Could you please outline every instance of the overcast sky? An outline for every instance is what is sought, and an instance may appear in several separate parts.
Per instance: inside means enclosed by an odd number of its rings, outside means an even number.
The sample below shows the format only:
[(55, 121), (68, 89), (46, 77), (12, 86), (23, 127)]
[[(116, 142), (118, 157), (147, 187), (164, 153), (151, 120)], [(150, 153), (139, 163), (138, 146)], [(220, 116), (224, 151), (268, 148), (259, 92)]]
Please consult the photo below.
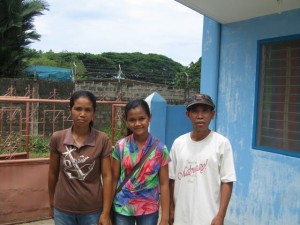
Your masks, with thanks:
[(87, 0), (83, 1), (73, 0), (46, 0), (50, 6), (48, 11), (44, 11), (44, 15), (35, 18), (34, 24), (37, 32), (42, 35), (41, 40), (33, 43), (29, 47), (46, 52), (50, 50), (57, 52), (65, 51), (98, 54), (105, 52), (134, 52), (162, 54), (186, 66), (192, 62), (196, 62), (201, 55), (202, 41), (203, 16), (196, 12), (173, 0)]

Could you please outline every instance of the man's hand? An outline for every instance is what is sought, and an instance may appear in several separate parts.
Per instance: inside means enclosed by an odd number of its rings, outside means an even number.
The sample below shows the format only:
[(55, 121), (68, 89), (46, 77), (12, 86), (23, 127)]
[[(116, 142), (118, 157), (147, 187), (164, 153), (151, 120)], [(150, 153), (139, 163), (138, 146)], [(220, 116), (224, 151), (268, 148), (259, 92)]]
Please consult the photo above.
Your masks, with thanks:
[(169, 225), (173, 225), (174, 221), (174, 209), (172, 208), (170, 208), (169, 219)]
[(173, 179), (169, 179), (170, 195), (170, 200), (169, 217), (169, 225), (173, 225), (174, 223), (174, 218), (175, 208), (174, 197), (174, 193), (175, 181)]
[(161, 219), (161, 222), (160, 220), (159, 225), (168, 225), (169, 223), (168, 224), (168, 219)]
[(224, 217), (223, 217), (219, 215), (218, 215), (216, 216), (215, 216), (211, 223), (211, 225), (223, 225), (224, 223)]

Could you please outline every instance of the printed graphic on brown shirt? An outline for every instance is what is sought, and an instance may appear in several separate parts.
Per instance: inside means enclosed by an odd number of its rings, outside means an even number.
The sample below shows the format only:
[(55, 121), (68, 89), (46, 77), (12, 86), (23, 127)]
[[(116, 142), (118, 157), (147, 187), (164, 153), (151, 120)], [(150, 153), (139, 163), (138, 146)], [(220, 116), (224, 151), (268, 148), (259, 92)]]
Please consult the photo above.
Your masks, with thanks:
[(65, 167), (64, 170), (65, 173), (69, 179), (73, 179), (84, 180), (86, 177), (92, 170), (95, 164), (95, 160), (92, 164), (84, 163), (90, 158), (87, 156), (82, 155), (78, 158), (74, 158), (73, 154), (72, 153), (77, 150), (77, 148), (73, 146), (66, 146), (66, 152), (63, 153), (64, 157), (64, 161), (63, 162)]

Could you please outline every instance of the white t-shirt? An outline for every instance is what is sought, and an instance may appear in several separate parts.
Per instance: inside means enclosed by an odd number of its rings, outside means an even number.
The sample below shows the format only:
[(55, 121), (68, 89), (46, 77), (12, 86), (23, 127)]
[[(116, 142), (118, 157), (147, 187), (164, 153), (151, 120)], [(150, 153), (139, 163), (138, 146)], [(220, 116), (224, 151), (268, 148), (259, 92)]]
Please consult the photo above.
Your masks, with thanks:
[(223, 136), (215, 132), (211, 131), (209, 135), (204, 139), (198, 142), (192, 140), (189, 133), (182, 135), (175, 140), (170, 151), (171, 162), (169, 164), (169, 178), (175, 180), (174, 196), (175, 208), (175, 214), (174, 225), (209, 225), (219, 210), (220, 196), (220, 186), (222, 181), (223, 183), (236, 181), (232, 150), (229, 140)]

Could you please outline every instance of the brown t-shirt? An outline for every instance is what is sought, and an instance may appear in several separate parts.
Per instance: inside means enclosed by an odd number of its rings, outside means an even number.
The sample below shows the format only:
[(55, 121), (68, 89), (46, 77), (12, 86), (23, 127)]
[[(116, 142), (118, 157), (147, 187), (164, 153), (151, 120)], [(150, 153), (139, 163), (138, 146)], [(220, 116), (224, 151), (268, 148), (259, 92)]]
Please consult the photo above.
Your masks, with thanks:
[(84, 145), (78, 149), (74, 141), (71, 128), (65, 130), (54, 132), (50, 141), (50, 150), (54, 153), (59, 154), (60, 158), (60, 169), (58, 181), (56, 185), (54, 196), (54, 207), (58, 209), (66, 212), (83, 214), (86, 213), (92, 213), (102, 209), (103, 202), (101, 176), (101, 159), (109, 156), (112, 150), (111, 142), (105, 133), (92, 129)]

